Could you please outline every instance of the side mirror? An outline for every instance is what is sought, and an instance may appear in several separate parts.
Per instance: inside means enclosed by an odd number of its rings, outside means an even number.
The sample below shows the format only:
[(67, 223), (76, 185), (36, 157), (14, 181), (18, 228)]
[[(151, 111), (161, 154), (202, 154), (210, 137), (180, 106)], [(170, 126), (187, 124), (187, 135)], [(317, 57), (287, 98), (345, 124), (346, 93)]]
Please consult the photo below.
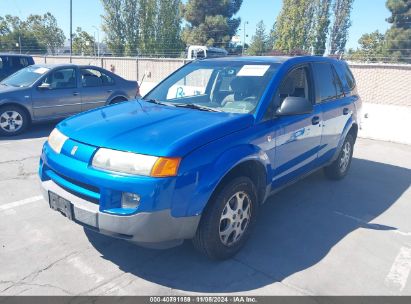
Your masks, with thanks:
[(277, 110), (275, 115), (279, 116), (299, 115), (312, 113), (314, 108), (313, 107), (312, 103), (305, 98), (301, 97), (286, 97), (279, 108)]
[(51, 85), (47, 83), (43, 83), (37, 87), (39, 88), (37, 89), (43, 90), (47, 90), (51, 89)]

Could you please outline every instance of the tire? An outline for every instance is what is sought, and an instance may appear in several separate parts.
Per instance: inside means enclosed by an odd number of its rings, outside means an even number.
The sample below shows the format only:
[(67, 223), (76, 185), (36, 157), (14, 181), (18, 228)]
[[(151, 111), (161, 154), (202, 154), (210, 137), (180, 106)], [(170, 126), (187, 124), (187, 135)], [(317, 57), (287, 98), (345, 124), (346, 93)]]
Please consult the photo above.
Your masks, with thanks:
[(328, 166), (324, 168), (325, 175), (332, 180), (339, 180), (345, 177), (349, 170), (351, 164), (354, 147), (354, 142), (355, 142), (354, 138), (350, 133), (346, 137), (341, 149), (340, 153), (337, 159), (332, 163)]
[[(209, 258), (215, 260), (220, 260), (227, 259), (233, 256), (240, 250), (247, 240), (256, 221), (259, 203), (257, 200), (256, 190), (252, 181), (246, 177), (237, 177), (225, 185), (212, 197), (204, 211), (200, 221), (200, 223), (193, 241), (194, 247)], [(242, 203), (242, 208), (238, 205)]]
[(110, 103), (110, 105), (121, 103), (127, 101), (127, 99), (123, 97), (117, 97), (113, 99)]
[(0, 135), (5, 136), (14, 136), (23, 133), (29, 124), (29, 118), (27, 113), (21, 108), (17, 106), (9, 105), (7, 106), (0, 107)]

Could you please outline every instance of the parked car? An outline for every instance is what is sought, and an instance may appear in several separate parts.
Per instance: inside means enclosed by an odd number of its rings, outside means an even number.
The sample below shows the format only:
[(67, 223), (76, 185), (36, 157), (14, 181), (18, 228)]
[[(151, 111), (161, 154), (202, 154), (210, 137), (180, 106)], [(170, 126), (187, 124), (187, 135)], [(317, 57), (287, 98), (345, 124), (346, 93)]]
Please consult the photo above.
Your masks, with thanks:
[(66, 64), (62, 65), (46, 65), (42, 64), (27, 67), (19, 71), (0, 82), (0, 135), (16, 135), (22, 133), (32, 123), (63, 118), (84, 111), (110, 104), (122, 102), (132, 99), (139, 95), (139, 89), (136, 81), (128, 81), (104, 69), (95, 66)]
[(310, 56), (289, 58), (263, 57), (247, 57), (211, 59), (196, 61), (186, 65), (167, 78), (140, 100), (99, 109), (68, 119), (58, 124), (43, 147), (39, 172), (44, 196), (52, 208), (78, 223), (102, 233), (148, 246), (160, 244), (167, 246), (175, 245), (184, 239), (193, 239), (195, 247), (210, 258), (223, 259), (233, 256), (245, 243), (257, 219), (258, 210), (268, 197), (283, 187), (323, 167), (327, 178), (340, 179), (348, 174), (359, 125), (360, 98), (357, 93), (355, 81), (346, 63), (332, 59)]
[(0, 81), (9, 76), (22, 69), (26, 67), (34, 64), (34, 61), (32, 57), (27, 55), (15, 54), (0, 54)]

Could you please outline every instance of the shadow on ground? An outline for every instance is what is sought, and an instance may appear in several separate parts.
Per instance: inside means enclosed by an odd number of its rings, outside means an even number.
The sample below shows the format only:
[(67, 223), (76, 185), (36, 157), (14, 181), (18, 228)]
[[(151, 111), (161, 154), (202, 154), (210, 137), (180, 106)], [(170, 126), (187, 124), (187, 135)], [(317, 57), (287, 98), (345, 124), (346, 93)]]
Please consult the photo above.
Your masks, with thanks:
[(175, 289), (197, 292), (238, 292), (256, 289), (281, 280), (310, 267), (322, 260), (332, 248), (353, 231), (360, 228), (379, 230), (393, 230), (397, 228), (368, 223), (390, 208), (409, 187), (411, 179), (411, 170), (385, 164), (354, 158), (349, 175), (343, 180), (337, 182), (326, 180), (322, 173), (318, 172), (273, 196), (262, 208), (257, 225), (250, 240), (239, 254), (233, 259), (221, 262), (210, 261), (196, 252), (188, 240), (180, 247), (162, 251), (144, 249), (123, 241), (115, 240), (109, 241), (108, 237), (86, 230), (87, 236), (95, 248), (101, 253), (103, 258), (111, 261), (116, 264), (124, 271), (154, 283)]
[(50, 122), (44, 123), (34, 124), (28, 127), (28, 129), (22, 134), (15, 136), (0, 136), (0, 141), (12, 141), (24, 139), (33, 139), (37, 138), (46, 137), (50, 134), (53, 129), (58, 123), (60, 121), (53, 121), (55, 122)]

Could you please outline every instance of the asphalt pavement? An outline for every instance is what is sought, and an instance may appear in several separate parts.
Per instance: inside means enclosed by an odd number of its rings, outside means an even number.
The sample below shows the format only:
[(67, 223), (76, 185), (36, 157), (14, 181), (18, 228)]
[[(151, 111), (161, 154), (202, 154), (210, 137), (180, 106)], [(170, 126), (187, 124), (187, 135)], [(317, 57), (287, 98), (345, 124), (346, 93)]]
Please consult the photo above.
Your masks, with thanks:
[(0, 138), (0, 295), (183, 295), (206, 294), (279, 295), (411, 295), (411, 220), (411, 146), (363, 139), (358, 139), (350, 173), (343, 181), (328, 181), (320, 171), (276, 194), (262, 208), (257, 225), (249, 242), (235, 258), (222, 262), (211, 262), (196, 252), (189, 241), (178, 247), (166, 250), (145, 249), (124, 241), (113, 239), (84, 229), (51, 210), (40, 195), (37, 173), (39, 157), (42, 145), (53, 127), (52, 123), (33, 127), (30, 132), (16, 138)]

